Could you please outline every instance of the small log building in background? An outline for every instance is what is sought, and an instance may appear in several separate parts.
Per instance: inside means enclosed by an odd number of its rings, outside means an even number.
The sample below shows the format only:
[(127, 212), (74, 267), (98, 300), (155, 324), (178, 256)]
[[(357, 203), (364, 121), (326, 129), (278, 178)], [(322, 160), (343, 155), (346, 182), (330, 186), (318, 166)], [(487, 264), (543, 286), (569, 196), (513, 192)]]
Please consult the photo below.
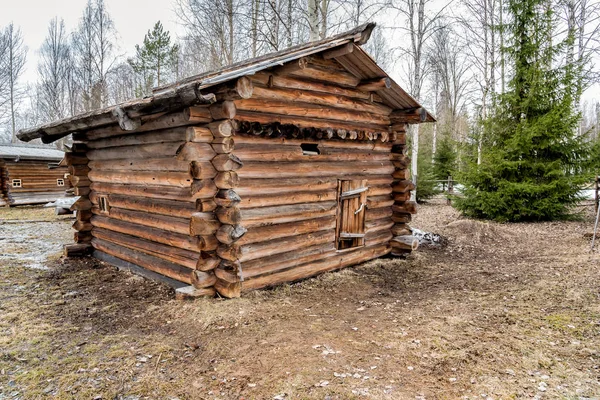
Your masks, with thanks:
[(409, 195), (414, 186), (409, 179), (405, 132), (407, 124), (434, 121), (433, 117), (395, 83), (360, 46), (368, 40), (374, 24), (366, 24), (343, 34), (251, 60), (155, 89), (151, 97), (135, 100), (20, 132), (21, 140), (40, 138), (47, 143), (73, 133), (73, 151), (65, 154), (76, 196), (81, 196), (74, 206), (77, 211), (75, 244), (65, 246), (66, 255), (92, 254), (97, 258), (173, 285), (181, 296), (214, 295), (237, 297), (244, 291), (291, 281), (370, 260), (391, 253), (399, 256), (416, 247), (408, 224), (416, 208)]
[(62, 167), (57, 164), (64, 158), (64, 152), (46, 147), (28, 145), (0, 144), (0, 206), (31, 205), (52, 202), (58, 198), (65, 197), (65, 190), (71, 186), (65, 176), (68, 171), (66, 166)]

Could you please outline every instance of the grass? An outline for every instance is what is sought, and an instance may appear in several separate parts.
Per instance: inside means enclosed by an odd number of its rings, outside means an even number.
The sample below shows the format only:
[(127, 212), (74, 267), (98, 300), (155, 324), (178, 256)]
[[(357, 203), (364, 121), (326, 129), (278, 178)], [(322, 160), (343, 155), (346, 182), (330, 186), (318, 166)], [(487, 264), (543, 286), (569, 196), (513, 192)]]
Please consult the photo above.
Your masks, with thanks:
[[(448, 247), (433, 249), (424, 248), (406, 260), (382, 259), (305, 281), (254, 292), (235, 300), (206, 299), (179, 303), (166, 288), (92, 260), (59, 260), (60, 243), (72, 240), (64, 222), (0, 226), (26, 238), (31, 247), (44, 240), (48, 270), (34, 269), (0, 254), (0, 398), (15, 393), (25, 399), (52, 397), (59, 399), (139, 397), (153, 399), (270, 399), (285, 392), (287, 399), (399, 399), (419, 397), (445, 399), (468, 398), (567, 398), (594, 397), (600, 393), (600, 304), (597, 281), (600, 271), (599, 256), (586, 251), (590, 243), (582, 235), (589, 230), (593, 219), (545, 224), (493, 224), (461, 219), (451, 208), (435, 203), (422, 207), (414, 226), (446, 235)], [(2, 253), (34, 251), (15, 245)], [(547, 384), (546, 391), (540, 391), (541, 381)], [(21, 218), (34, 219), (32, 215), (19, 214)]]

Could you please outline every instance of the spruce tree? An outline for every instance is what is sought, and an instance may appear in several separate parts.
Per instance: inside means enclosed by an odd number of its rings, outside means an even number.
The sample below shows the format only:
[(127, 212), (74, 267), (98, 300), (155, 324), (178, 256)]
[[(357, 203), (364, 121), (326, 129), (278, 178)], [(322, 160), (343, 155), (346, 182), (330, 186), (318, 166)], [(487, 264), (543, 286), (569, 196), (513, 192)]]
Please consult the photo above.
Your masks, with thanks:
[(587, 179), (582, 173), (582, 161), (586, 155), (586, 147), (582, 138), (577, 136), (577, 127), (579, 116), (573, 109), (574, 65), (555, 66), (552, 62), (561, 59), (561, 51), (564, 43), (552, 43), (553, 17), (544, 0), (508, 0), (508, 9), (513, 22), (504, 28), (511, 36), (504, 51), (507, 59), (513, 63), (514, 74), (509, 83), (508, 91), (500, 97), (493, 115), (486, 123), (487, 136), (481, 165), (471, 165), (468, 171), (462, 178), (464, 197), (455, 203), (460, 210), (470, 216), (501, 221), (534, 221), (560, 219), (570, 216), (574, 204), (581, 200), (579, 193), (581, 185)]
[(457, 154), (450, 139), (446, 138), (439, 142), (438, 148), (433, 158), (433, 174), (436, 180), (446, 180), (448, 177), (453, 175), (456, 168), (456, 162)]
[(159, 86), (169, 80), (175, 70), (179, 48), (177, 44), (171, 45), (171, 41), (169, 32), (164, 30), (161, 22), (159, 20), (154, 26), (152, 30), (147, 33), (144, 38), (143, 45), (136, 45), (136, 56), (128, 61), (138, 76), (141, 81), (138, 94), (148, 94), (154, 85)]

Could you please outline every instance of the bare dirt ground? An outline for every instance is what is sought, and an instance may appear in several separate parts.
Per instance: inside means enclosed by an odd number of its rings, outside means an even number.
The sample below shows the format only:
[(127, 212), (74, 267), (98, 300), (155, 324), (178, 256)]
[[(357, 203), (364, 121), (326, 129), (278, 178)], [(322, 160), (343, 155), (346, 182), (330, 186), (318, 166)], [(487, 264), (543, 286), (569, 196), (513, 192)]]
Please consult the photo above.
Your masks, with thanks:
[(237, 300), (209, 299), (179, 303), (166, 288), (92, 260), (60, 260), (60, 244), (71, 241), (70, 223), (54, 217), (51, 210), (0, 209), (0, 399), (208, 399), (509, 399), (513, 398), (568, 399), (600, 398), (600, 255), (589, 253), (589, 240), (583, 236), (594, 227), (590, 209), (583, 221), (533, 224), (498, 224), (462, 219), (457, 212), (440, 201), (422, 206), (412, 225), (447, 237), (447, 247), (422, 249), (406, 260), (383, 259), (272, 290), (259, 291)]

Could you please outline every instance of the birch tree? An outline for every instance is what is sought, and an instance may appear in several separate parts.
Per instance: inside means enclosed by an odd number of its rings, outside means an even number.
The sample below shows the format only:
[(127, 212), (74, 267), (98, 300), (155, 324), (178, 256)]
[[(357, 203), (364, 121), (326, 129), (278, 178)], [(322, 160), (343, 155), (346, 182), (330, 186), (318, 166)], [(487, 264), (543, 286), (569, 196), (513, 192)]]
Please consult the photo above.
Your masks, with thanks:
[(71, 62), (70, 48), (68, 42), (68, 35), (65, 29), (64, 21), (55, 17), (50, 21), (46, 37), (40, 50), (40, 60), (38, 66), (38, 72), (40, 79), (39, 93), (40, 99), (40, 106), (42, 110), (44, 121), (51, 121), (63, 118), (68, 115), (68, 111), (67, 84)]
[[(432, 36), (440, 27), (438, 23), (441, 19), (444, 8), (434, 12), (433, 5), (433, 0), (395, 0), (392, 6), (405, 22), (405, 27), (400, 29), (407, 38), (408, 45), (397, 48), (407, 61), (407, 72), (408, 91), (417, 101), (421, 101), (421, 93), (428, 69), (428, 65), (425, 59), (425, 51), (427, 43), (431, 40)], [(418, 164), (419, 140), (419, 124), (411, 126), (412, 139), (411, 164), (412, 179), (418, 186)]]
[(88, 0), (83, 12), (78, 28), (73, 34), (73, 54), (75, 62), (74, 76), (77, 80), (77, 84), (81, 97), (83, 109), (77, 111), (87, 111), (107, 105), (107, 98), (106, 75), (116, 60), (114, 52), (115, 29), (114, 24), (106, 8), (104, 0)]
[(27, 47), (24, 45), (22, 31), (11, 23), (5, 28), (3, 35), (4, 48), (2, 54), (0, 62), (3, 66), (1, 68), (4, 72), (7, 87), (6, 92), (7, 106), (10, 123), (11, 140), (13, 143), (18, 141), (16, 136), (17, 128), (17, 108), (24, 94), (20, 86), (19, 81), (24, 71), (27, 53)]

